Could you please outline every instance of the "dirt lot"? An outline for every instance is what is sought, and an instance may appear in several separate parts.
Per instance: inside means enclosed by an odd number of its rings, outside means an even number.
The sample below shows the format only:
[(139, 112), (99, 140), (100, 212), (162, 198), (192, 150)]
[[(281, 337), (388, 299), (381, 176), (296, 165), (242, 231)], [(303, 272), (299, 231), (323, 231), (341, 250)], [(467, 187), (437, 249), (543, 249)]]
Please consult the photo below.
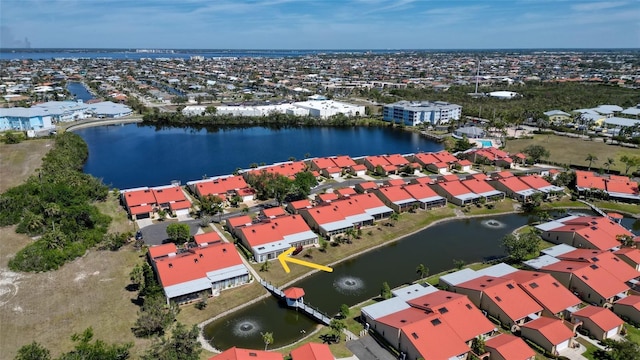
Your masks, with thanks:
[(12, 187), (20, 184), (33, 173), (41, 165), (43, 156), (49, 151), (54, 143), (52, 139), (27, 140), (17, 144), (8, 144), (0, 143), (0, 193), (1, 193)]
[(506, 146), (505, 150), (512, 153), (521, 151), (528, 146), (533, 144), (542, 146), (549, 150), (551, 154), (546, 160), (567, 164), (573, 164), (587, 166), (590, 164), (585, 160), (588, 154), (593, 154), (599, 159), (592, 164), (592, 168), (605, 168), (604, 165), (608, 158), (615, 159), (615, 164), (611, 166), (611, 170), (618, 170), (624, 173), (625, 168), (624, 164), (620, 161), (620, 157), (624, 155), (635, 156), (640, 156), (640, 149), (636, 149), (604, 144), (603, 142), (589, 141), (574, 138), (552, 135), (535, 135), (533, 139), (524, 139), (508, 140)]
[(57, 271), (37, 274), (10, 272), (7, 267), (8, 260), (20, 249), (33, 240), (23, 235), (15, 234), (12, 227), (0, 228), (0, 312), (0, 359), (12, 359), (20, 347), (34, 340), (48, 347), (54, 357), (72, 348), (70, 337), (74, 332), (80, 332), (91, 325), (94, 329), (96, 338), (111, 342), (136, 342), (135, 352), (145, 347), (146, 341), (135, 339), (130, 329), (136, 319), (138, 307), (130, 301), (137, 295), (124, 289), (129, 283), (128, 274), (135, 263), (140, 261), (141, 253), (127, 249), (116, 252), (90, 250), (85, 256), (67, 264)]

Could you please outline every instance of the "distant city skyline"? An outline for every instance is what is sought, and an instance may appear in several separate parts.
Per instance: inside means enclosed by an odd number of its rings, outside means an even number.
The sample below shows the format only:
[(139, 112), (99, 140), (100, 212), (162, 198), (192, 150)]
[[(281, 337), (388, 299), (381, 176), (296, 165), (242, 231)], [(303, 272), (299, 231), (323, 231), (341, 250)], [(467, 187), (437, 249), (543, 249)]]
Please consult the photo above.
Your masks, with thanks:
[(160, 0), (131, 1), (124, 0), (0, 0), (2, 4), (0, 16), (0, 48), (145, 48), (168, 49), (514, 49), (539, 48), (640, 48), (640, 1), (520, 0), (450, 1), (428, 0), (185, 0), (178, 1)]

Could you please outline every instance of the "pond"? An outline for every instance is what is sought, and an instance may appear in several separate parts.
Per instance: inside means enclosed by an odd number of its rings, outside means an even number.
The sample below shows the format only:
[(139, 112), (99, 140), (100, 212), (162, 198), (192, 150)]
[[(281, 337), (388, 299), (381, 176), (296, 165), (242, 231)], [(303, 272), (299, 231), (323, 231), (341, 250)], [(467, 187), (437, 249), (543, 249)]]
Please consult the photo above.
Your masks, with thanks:
[[(331, 273), (319, 272), (302, 280), (294, 285), (304, 289), (306, 302), (331, 316), (337, 314), (341, 304), (354, 305), (378, 295), (385, 280), (392, 288), (417, 280), (416, 267), (422, 263), (434, 274), (454, 267), (453, 260), (462, 260), (467, 263), (485, 261), (505, 256), (500, 243), (504, 235), (528, 223), (529, 218), (518, 213), (485, 218), (455, 219), (437, 224), (400, 240), (341, 263), (334, 267)], [(211, 323), (204, 328), (205, 337), (216, 348), (223, 350), (234, 346), (259, 349), (264, 347), (260, 332), (274, 332), (273, 348), (289, 344), (303, 337), (305, 333), (313, 330), (317, 323), (304, 315), (281, 305), (272, 297)], [(353, 241), (366, 241), (366, 234), (362, 239)], [(328, 251), (340, 251), (333, 247)]]

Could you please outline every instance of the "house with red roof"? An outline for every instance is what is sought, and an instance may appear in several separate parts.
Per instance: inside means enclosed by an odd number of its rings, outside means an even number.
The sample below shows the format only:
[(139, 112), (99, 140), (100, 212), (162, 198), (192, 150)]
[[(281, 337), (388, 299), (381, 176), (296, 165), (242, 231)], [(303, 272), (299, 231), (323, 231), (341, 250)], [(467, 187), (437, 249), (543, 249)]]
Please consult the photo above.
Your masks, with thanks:
[(512, 280), (484, 275), (474, 279), (455, 285), (451, 288), (454, 292), (467, 295), (476, 306), (485, 311), (506, 326), (520, 325), (529, 321), (538, 318), (544, 309), (535, 301)]
[(490, 353), (489, 360), (534, 360), (536, 356), (535, 351), (528, 346), (525, 341), (518, 337), (507, 333), (503, 333), (496, 336), (485, 340), (485, 349)]
[(418, 183), (411, 183), (413, 184), (404, 185), (403, 189), (418, 202), (420, 208), (424, 210), (432, 209), (433, 208), (446, 206), (447, 200), (439, 195), (430, 187), (426, 185)]
[(308, 209), (312, 207), (313, 207), (313, 205), (309, 199), (301, 199), (303, 200), (299, 200), (291, 202), (290, 202), (286, 205), (286, 209), (289, 213), (294, 214), (298, 214), (299, 210), (304, 209)]
[(391, 208), (397, 213), (404, 212), (410, 210), (414, 207), (419, 207), (420, 205), (418, 201), (405, 190), (403, 186), (385, 186), (374, 190), (374, 193), (381, 199), (383, 203)]
[(411, 324), (402, 327), (400, 335), (398, 349), (400, 353), (406, 354), (406, 359), (413, 360), (421, 358), (428, 359), (453, 359), (451, 358), (465, 359), (470, 351), (470, 347), (458, 335), (440, 316), (433, 314), (431, 316)]
[(120, 191), (121, 202), (123, 203), (132, 220), (135, 220), (152, 217), (151, 216), (157, 205), (153, 190), (147, 187), (139, 188)]
[(194, 241), (198, 247), (204, 247), (222, 242), (222, 240), (218, 233), (215, 231), (199, 234), (194, 235)]
[(550, 354), (561, 355), (565, 350), (570, 348), (573, 344), (573, 338), (575, 334), (563, 320), (546, 317), (540, 317), (521, 326), (520, 329), (522, 337), (536, 344), (541, 347)]
[(549, 274), (545, 273), (525, 270), (520, 270), (504, 275), (501, 277), (512, 280), (534, 300), (543, 307), (543, 316), (563, 318), (569, 318), (570, 313), (577, 310), (582, 301), (578, 298)]
[(614, 303), (612, 308), (613, 312), (619, 316), (624, 320), (630, 322), (634, 324), (640, 324), (640, 295), (630, 295), (626, 297), (621, 299), (620, 299)]
[(605, 306), (605, 304), (611, 304), (621, 298), (625, 297), (629, 290), (629, 286), (615, 277), (606, 270), (593, 263), (561, 260), (540, 268), (540, 271), (549, 273), (572, 292), (584, 301), (590, 303), (600, 306)]
[(156, 202), (158, 208), (169, 211), (176, 216), (184, 215), (188, 215), (191, 207), (191, 203), (187, 198), (180, 186), (170, 185), (171, 186), (156, 187), (152, 189)]
[(362, 182), (355, 184), (354, 189), (359, 193), (366, 193), (371, 191), (377, 189), (379, 185), (376, 182), (372, 181), (364, 181), (366, 182)]
[(320, 158), (316, 158), (309, 160), (308, 164), (310, 169), (313, 170), (317, 171), (321, 171), (325, 169), (337, 167), (339, 168), (331, 157), (324, 157)]
[[(498, 177), (491, 180), (489, 180), (490, 185), (497, 190), (505, 192), (508, 197), (515, 199), (521, 202), (529, 201), (530, 197), (534, 194), (538, 192), (538, 190), (532, 188), (517, 177), (511, 175), (511, 173), (505, 172), (501, 172)], [(511, 176), (503, 177), (502, 176), (503, 173), (507, 173)]]
[(580, 195), (585, 195), (591, 192), (598, 191), (603, 192), (608, 194), (609, 198), (621, 201), (636, 203), (640, 202), (640, 191), (638, 183), (631, 180), (629, 177), (616, 175), (605, 175), (601, 176), (589, 171), (576, 171), (576, 188)]
[(274, 206), (276, 207), (268, 208), (263, 208), (260, 212), (261, 217), (271, 219), (282, 216), (287, 215), (287, 214), (283, 208), (279, 206)]
[(292, 360), (336, 360), (330, 350), (329, 345), (311, 342), (300, 346), (292, 350), (290, 354)]
[(587, 331), (590, 337), (592, 336), (599, 341), (612, 338), (620, 334), (620, 333), (625, 322), (610, 310), (602, 307), (592, 306), (587, 306), (571, 314), (572, 322), (576, 323), (581, 322), (583, 323), (579, 326), (583, 329)]
[(318, 243), (318, 236), (312, 231), (304, 220), (301, 215), (286, 215), (271, 219), (267, 219), (261, 222), (236, 228), (235, 233), (244, 246), (251, 250), (254, 257), (255, 261), (260, 262), (276, 259), (278, 255), (292, 247), (296, 248), (314, 245)]
[(459, 180), (454, 180), (450, 181), (439, 181), (431, 185), (431, 187), (436, 193), (444, 198), (449, 202), (459, 206), (463, 206), (475, 203), (481, 200), (481, 196), (473, 192)]
[(622, 248), (622, 249), (615, 251), (614, 254), (623, 261), (633, 267), (636, 271), (640, 271), (640, 249), (634, 248)]
[(538, 175), (532, 174), (533, 175), (520, 176), (519, 179), (531, 188), (546, 194), (547, 197), (555, 197), (564, 195), (564, 188), (557, 186), (551, 184), (542, 177)]
[(377, 172), (381, 172), (380, 176), (381, 175), (398, 174), (400, 167), (389, 162), (386, 156), (380, 155), (376, 155), (374, 156), (367, 156), (360, 160), (365, 167), (370, 171), (375, 173)]
[(453, 163), (453, 168), (459, 171), (464, 172), (468, 172), (472, 170), (473, 163), (466, 159), (462, 159), (457, 161)]
[(485, 179), (471, 178), (470, 179), (462, 180), (461, 183), (472, 192), (478, 195), (482, 198), (487, 202), (491, 202), (504, 200), (505, 196), (504, 192), (494, 189)]
[(240, 190), (250, 188), (242, 176), (233, 175), (231, 176), (227, 176), (215, 177), (207, 179), (190, 182), (186, 183), (194, 194), (200, 198), (207, 196), (217, 196), (225, 199), (235, 194)]
[(209, 360), (284, 360), (283, 355), (277, 352), (264, 351), (260, 350), (247, 349), (237, 348), (235, 346), (221, 353), (209, 358)]
[(636, 279), (640, 278), (640, 272), (639, 272), (621, 259), (615, 254), (609, 251), (596, 250), (590, 249), (575, 249), (575, 250), (555, 256), (561, 260), (565, 260), (581, 262), (586, 262), (592, 264), (596, 264), (607, 271), (618, 280), (624, 282), (637, 283)]
[(616, 222), (606, 217), (596, 216), (574, 216), (572, 215), (535, 226), (541, 231), (541, 237), (545, 240), (557, 244), (566, 244), (578, 248), (608, 250), (619, 247), (621, 244), (617, 236), (634, 236), (631, 232)]
[(351, 195), (350, 197), (333, 201), (330, 204), (318, 205), (310, 209), (301, 209), (300, 213), (310, 227), (322, 236), (326, 238), (331, 238), (332, 236), (346, 232), (348, 229), (371, 225), (377, 220), (387, 218), (393, 213), (393, 209), (385, 205), (376, 195), (369, 193)]
[(247, 215), (237, 216), (231, 217), (225, 220), (225, 227), (232, 235), (237, 237), (237, 229), (247, 226), (251, 225), (253, 223), (253, 219)]
[[(424, 168), (429, 168), (429, 165), (439, 163), (443, 163), (443, 161), (442, 161), (432, 153), (416, 153), (418, 154), (414, 154), (411, 158), (411, 161), (415, 162), (419, 164)], [(448, 170), (448, 164), (446, 167), (447, 167)]]
[(339, 198), (346, 198), (357, 194), (357, 193), (353, 187), (342, 187), (344, 188), (340, 188), (334, 189), (334, 191), (337, 195), (338, 193)]
[(288, 161), (290, 162), (277, 163), (272, 165), (259, 167), (243, 173), (242, 175), (247, 179), (251, 176), (256, 176), (265, 173), (270, 174), (274, 174), (284, 176), (291, 179), (294, 179), (296, 174), (303, 172), (307, 170), (307, 165), (302, 161)]
[(331, 202), (339, 199), (339, 197), (337, 193), (333, 192), (328, 192), (326, 193), (321, 193), (316, 195), (316, 202), (323, 204), (321, 203), (327, 204), (331, 203)]
[(221, 290), (246, 284), (250, 281), (249, 272), (243, 264), (233, 244), (220, 242), (203, 247), (192, 248), (182, 251), (170, 252), (166, 255), (158, 256), (158, 253), (165, 253), (174, 250), (165, 247), (162, 252), (150, 251), (151, 263), (163, 288), (168, 303), (172, 301), (178, 303), (184, 303), (198, 299), (202, 294), (217, 295)]
[(352, 176), (359, 177), (366, 175), (367, 169), (367, 167), (363, 164), (356, 164), (349, 167), (348, 166), (348, 171)]

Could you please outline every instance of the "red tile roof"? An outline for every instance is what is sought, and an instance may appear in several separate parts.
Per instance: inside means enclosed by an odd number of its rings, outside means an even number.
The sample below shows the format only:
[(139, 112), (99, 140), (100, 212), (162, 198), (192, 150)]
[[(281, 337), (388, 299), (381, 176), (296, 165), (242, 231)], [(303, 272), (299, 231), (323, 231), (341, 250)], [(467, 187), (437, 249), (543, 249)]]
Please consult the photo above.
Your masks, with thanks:
[(563, 322), (563, 321), (556, 318), (540, 317), (541, 318), (528, 322), (520, 327), (536, 330), (546, 338), (552, 345), (557, 345), (572, 338), (574, 334)]
[(174, 254), (177, 253), (177, 248), (175, 244), (173, 243), (167, 243), (165, 244), (152, 246), (148, 248), (149, 257), (152, 259), (163, 256), (166, 256), (172, 253)]
[(476, 194), (480, 194), (485, 193), (492, 191), (496, 191), (495, 190), (488, 182), (474, 178), (472, 179), (462, 180), (461, 183), (472, 192)]
[(153, 209), (151, 205), (144, 205), (140, 206), (134, 206), (129, 209), (129, 213), (132, 215), (138, 215), (146, 213), (149, 213), (154, 210)]
[(418, 184), (413, 184), (405, 185), (404, 188), (413, 198), (418, 199), (423, 199), (440, 196), (433, 190), (429, 186), (417, 183)]
[(630, 260), (632, 262), (636, 264), (640, 264), (640, 250), (636, 248), (623, 248), (613, 253), (615, 254), (623, 256)]
[(286, 298), (293, 299), (297, 299), (295, 300), (302, 298), (305, 294), (304, 289), (297, 287), (292, 287), (285, 289), (283, 292)]
[(337, 167), (346, 168), (352, 166), (356, 166), (356, 164), (354, 160), (349, 156), (343, 156), (337, 156), (333, 158), (333, 160)]
[(241, 215), (243, 216), (232, 217), (227, 219), (226, 222), (229, 228), (235, 228), (240, 226), (244, 226), (252, 224), (252, 218), (247, 215)]
[(449, 359), (456, 356), (467, 353), (471, 350), (467, 345), (445, 321), (441, 317), (434, 314), (434, 315), (403, 327), (401, 331), (406, 338), (424, 359)]
[(392, 154), (390, 155), (384, 155), (384, 157), (389, 164), (394, 165), (399, 167), (402, 166), (409, 164), (409, 161), (402, 156), (398, 154)]
[(196, 183), (196, 190), (200, 196), (216, 195), (225, 194), (230, 191), (242, 189), (247, 188), (248, 186), (243, 177), (234, 175), (229, 177), (221, 178)]
[(572, 316), (581, 320), (584, 319), (589, 319), (598, 327), (605, 332), (607, 332), (614, 328), (618, 327), (625, 322), (621, 319), (610, 310), (602, 307), (593, 306), (589, 305), (573, 313)]
[(257, 246), (284, 240), (285, 236), (311, 231), (309, 227), (302, 217), (298, 215), (290, 215), (274, 218), (269, 221), (250, 225), (251, 226), (242, 227), (238, 229), (244, 236), (251, 247), (255, 247)]
[(496, 180), (506, 187), (506, 188), (514, 192), (517, 192), (531, 189), (531, 187), (526, 184), (516, 177), (510, 177), (506, 178), (502, 178)]
[(161, 204), (174, 202), (185, 201), (187, 200), (185, 194), (179, 186), (172, 187), (155, 189), (152, 190), (157, 203)]
[(620, 181), (618, 180), (609, 180), (605, 181), (606, 188), (608, 192), (613, 192), (626, 194), (631, 195), (636, 195), (640, 194), (638, 183), (631, 181), (627, 178), (628, 179)]
[(458, 161), (458, 159), (450, 153), (447, 151), (443, 150), (433, 154), (440, 162), (451, 163)]
[(191, 207), (191, 203), (187, 200), (183, 200), (185, 201), (179, 201), (170, 203), (169, 206), (170, 210), (174, 211), (177, 210), (187, 209)]
[(425, 310), (439, 315), (458, 335), (463, 341), (469, 341), (477, 337), (491, 332), (496, 328), (468, 298), (466, 295), (458, 294), (447, 291), (437, 291), (411, 300), (407, 302), (410, 306)]
[(214, 231), (211, 231), (211, 232), (199, 234), (194, 235), (194, 240), (197, 245), (201, 245), (207, 243), (209, 244), (217, 242), (222, 240), (218, 233)]
[(377, 320), (378, 322), (394, 328), (396, 329), (400, 329), (406, 326), (422, 320), (433, 315), (427, 311), (423, 310), (413, 307), (408, 308), (404, 309), (379, 318)]
[(379, 194), (394, 203), (396, 202), (407, 201), (414, 199), (402, 186), (385, 186), (387, 187), (382, 187), (377, 190)]
[(538, 175), (530, 175), (526, 176), (522, 176), (518, 178), (531, 188), (535, 189), (539, 189), (551, 186), (551, 184), (545, 180), (545, 179)]
[(436, 156), (431, 153), (419, 153), (414, 156), (419, 160), (419, 161), (425, 165), (441, 162)]
[(501, 277), (510, 279), (516, 282), (524, 291), (552, 314), (556, 314), (572, 306), (579, 305), (582, 301), (566, 288), (557, 282), (550, 274), (524, 270), (519, 270)]
[(575, 278), (583, 282), (605, 299), (610, 298), (618, 294), (630, 289), (624, 282), (618, 280), (606, 270), (594, 264), (576, 262), (563, 260), (553, 264), (541, 268), (546, 271), (555, 271), (565, 273), (572, 273)]
[(357, 194), (357, 193), (354, 188), (348, 187), (344, 188), (336, 189), (335, 192), (341, 197), (345, 197)]
[(556, 257), (563, 260), (569, 260), (584, 261), (590, 263), (595, 264), (609, 272), (613, 276), (619, 280), (625, 282), (640, 277), (640, 272), (619, 258), (613, 253), (606, 251), (583, 249), (577, 249), (568, 253)]
[(211, 360), (283, 360), (283, 355), (279, 354), (281, 353), (257, 350), (236, 348), (237, 347), (233, 347), (219, 354), (208, 359)]
[(277, 206), (275, 207), (266, 209), (262, 209), (261, 212), (264, 216), (269, 218), (276, 217), (284, 215), (286, 215), (286, 213), (282, 207)]
[(597, 249), (606, 250), (619, 246), (620, 242), (616, 239), (618, 235), (624, 235), (633, 236), (633, 234), (619, 224), (607, 218), (598, 216), (584, 216), (564, 221), (565, 226), (554, 229), (551, 231), (570, 232), (575, 232), (588, 241)]
[(332, 159), (328, 157), (323, 157), (325, 158), (316, 158), (311, 161), (317, 169), (327, 169), (332, 167), (336, 167), (335, 163)]
[(147, 205), (152, 205), (156, 204), (156, 200), (151, 189), (144, 189), (140, 190), (127, 191), (122, 194), (123, 195), (125, 202), (128, 208), (136, 206)]
[(542, 307), (537, 303), (512, 280), (505, 279), (488, 276), (482, 276), (478, 278), (458, 285), (457, 287), (472, 289), (477, 291), (481, 291), (505, 313), (514, 322), (527, 316), (528, 315), (542, 311)]
[(462, 181), (455, 180), (457, 181), (451, 181), (441, 182), (437, 183), (438, 186), (448, 193), (453, 196), (458, 196), (468, 194), (473, 192), (470, 189), (463, 185)]
[(615, 302), (615, 304), (619, 304), (629, 306), (634, 308), (640, 311), (640, 295), (630, 295), (626, 297)]
[(294, 201), (290, 203), (293, 208), (298, 210), (301, 209), (306, 208), (310, 208), (312, 205), (311, 201), (307, 199), (301, 199), (303, 200)]
[(317, 194), (317, 199), (318, 197), (319, 201), (328, 203), (338, 199), (338, 194), (334, 193), (335, 192), (331, 192), (329, 193), (325, 193)]
[(307, 343), (291, 351), (292, 360), (333, 360), (335, 359), (330, 350), (329, 346), (325, 344), (315, 343)]
[(220, 270), (238, 265), (242, 265), (242, 261), (239, 256), (233, 244), (229, 243), (218, 243), (211, 246), (191, 249), (187, 252), (170, 257), (158, 258), (155, 261), (157, 271), (160, 282), (163, 287), (171, 286), (206, 277), (208, 272)]
[(510, 334), (504, 333), (485, 341), (485, 347), (489, 349), (494, 349), (504, 360), (527, 360), (534, 356), (535, 356), (535, 351), (528, 346), (525, 341), (520, 338)]

